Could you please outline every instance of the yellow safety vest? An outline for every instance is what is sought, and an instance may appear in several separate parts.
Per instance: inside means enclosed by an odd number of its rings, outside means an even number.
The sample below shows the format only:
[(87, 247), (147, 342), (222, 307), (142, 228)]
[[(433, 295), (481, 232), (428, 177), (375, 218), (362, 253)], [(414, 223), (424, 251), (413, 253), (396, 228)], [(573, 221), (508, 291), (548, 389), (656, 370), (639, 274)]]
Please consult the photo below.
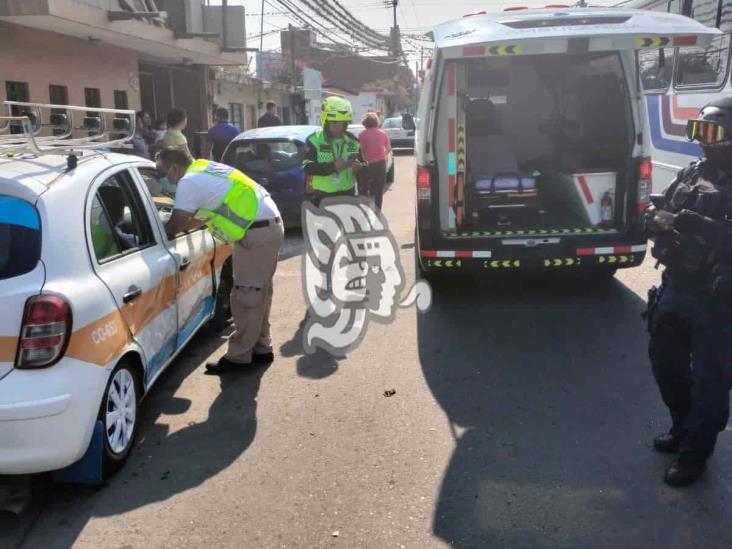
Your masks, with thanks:
[(186, 175), (191, 174), (203, 174), (227, 179), (231, 183), (231, 187), (218, 207), (214, 209), (201, 208), (196, 213), (196, 217), (205, 221), (210, 232), (215, 236), (227, 242), (233, 242), (241, 240), (245, 235), (247, 230), (256, 218), (259, 205), (259, 199), (256, 188), (256, 183), (240, 171), (226, 165), (202, 159), (198, 159), (193, 162), (186, 171)]
[[(353, 154), (357, 154), (360, 149), (359, 141), (349, 133), (345, 133), (340, 143), (336, 144), (326, 136), (325, 130), (322, 129), (308, 138), (309, 145), (315, 150), (318, 163), (333, 163), (339, 158), (346, 160)], [(347, 168), (339, 172), (324, 176), (312, 176), (312, 189), (327, 193), (333, 193), (350, 190), (355, 187), (356, 178), (352, 168)], [(304, 164), (312, 163), (312, 160), (305, 160)]]

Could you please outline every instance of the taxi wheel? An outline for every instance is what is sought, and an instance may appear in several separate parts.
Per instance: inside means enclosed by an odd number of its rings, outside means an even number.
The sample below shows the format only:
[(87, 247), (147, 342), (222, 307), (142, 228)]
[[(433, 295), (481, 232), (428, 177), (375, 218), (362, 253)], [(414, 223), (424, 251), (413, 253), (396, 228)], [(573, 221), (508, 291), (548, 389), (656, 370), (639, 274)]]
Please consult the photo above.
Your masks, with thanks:
[(121, 468), (131, 451), (137, 431), (139, 421), (140, 385), (137, 373), (133, 366), (125, 362), (120, 362), (111, 374), (102, 402), (99, 417), (105, 427), (104, 436), (103, 465), (105, 475), (112, 474)]

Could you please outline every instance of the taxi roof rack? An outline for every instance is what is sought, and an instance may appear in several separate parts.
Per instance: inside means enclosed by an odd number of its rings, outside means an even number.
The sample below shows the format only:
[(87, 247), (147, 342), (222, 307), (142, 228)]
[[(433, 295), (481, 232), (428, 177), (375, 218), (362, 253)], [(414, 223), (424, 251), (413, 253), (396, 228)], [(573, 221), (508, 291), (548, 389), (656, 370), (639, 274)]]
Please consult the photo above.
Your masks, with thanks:
[[(77, 106), (5, 101), (8, 115), (0, 117), (0, 156), (11, 156), (22, 154), (42, 155), (46, 154), (69, 155), (69, 167), (76, 164), (70, 157), (86, 150), (98, 150), (116, 148), (132, 148), (130, 142), (134, 135), (136, 118), (135, 111), (131, 110), (98, 108)], [(81, 124), (75, 126), (75, 112)], [(82, 137), (74, 137), (80, 134), (87, 134)]]

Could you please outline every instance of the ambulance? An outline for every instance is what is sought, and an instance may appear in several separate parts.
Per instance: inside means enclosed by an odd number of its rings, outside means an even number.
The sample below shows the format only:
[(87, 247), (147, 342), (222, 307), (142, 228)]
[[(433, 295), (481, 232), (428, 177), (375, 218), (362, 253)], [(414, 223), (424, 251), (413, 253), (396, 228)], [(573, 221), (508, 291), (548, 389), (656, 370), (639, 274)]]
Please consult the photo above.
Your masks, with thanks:
[(140, 401), (171, 362), (212, 315), (221, 268), (232, 252), (229, 247), (216, 242), (203, 228), (168, 238), (163, 223), (171, 215), (174, 189), (162, 182), (153, 162), (138, 157), (106, 151), (126, 146), (134, 132), (134, 111), (8, 102), (9, 116), (0, 117), (0, 397), (0, 474), (26, 474), (69, 469), (82, 462), (103, 475), (120, 467), (132, 449), (140, 418)]
[(638, 71), (638, 52), (653, 48), (684, 46), (707, 47), (720, 32), (681, 15), (616, 8), (579, 8), (553, 5), (539, 10), (512, 8), (497, 14), (476, 13), (439, 26), (433, 32), (435, 47), (421, 91), (416, 148), (416, 252), (418, 265), (424, 277), (446, 276), (463, 271), (576, 270), (603, 278), (612, 277), (618, 268), (638, 266), (644, 259), (647, 245), (642, 228), (642, 213), (650, 201), (652, 168), (644, 102)]

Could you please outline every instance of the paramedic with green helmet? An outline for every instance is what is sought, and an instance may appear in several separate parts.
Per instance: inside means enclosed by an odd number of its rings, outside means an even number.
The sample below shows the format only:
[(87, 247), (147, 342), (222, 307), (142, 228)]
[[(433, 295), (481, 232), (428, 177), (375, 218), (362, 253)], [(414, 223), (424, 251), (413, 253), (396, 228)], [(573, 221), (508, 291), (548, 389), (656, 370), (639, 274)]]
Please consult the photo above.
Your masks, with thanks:
[(216, 363), (206, 364), (208, 372), (217, 373), (230, 368), (245, 368), (273, 361), (269, 319), (273, 290), (272, 283), (284, 234), (280, 213), (269, 193), (243, 173), (226, 165), (202, 159), (193, 160), (181, 149), (170, 148), (162, 150), (157, 159), (157, 171), (177, 187), (173, 212), (165, 230), (170, 236), (198, 228), (205, 224), (214, 236), (232, 245), (232, 256), (234, 287), (231, 293), (231, 310), (234, 318), (235, 332), (229, 337), (227, 353)]
[(303, 164), (305, 173), (309, 176), (314, 197), (313, 201), (317, 207), (323, 198), (331, 196), (354, 196), (356, 187), (356, 173), (365, 166), (361, 160), (359, 140), (346, 130), (353, 117), (352, 107), (349, 101), (340, 97), (329, 97), (324, 101), (321, 111), (322, 128), (308, 138), (306, 157)]

